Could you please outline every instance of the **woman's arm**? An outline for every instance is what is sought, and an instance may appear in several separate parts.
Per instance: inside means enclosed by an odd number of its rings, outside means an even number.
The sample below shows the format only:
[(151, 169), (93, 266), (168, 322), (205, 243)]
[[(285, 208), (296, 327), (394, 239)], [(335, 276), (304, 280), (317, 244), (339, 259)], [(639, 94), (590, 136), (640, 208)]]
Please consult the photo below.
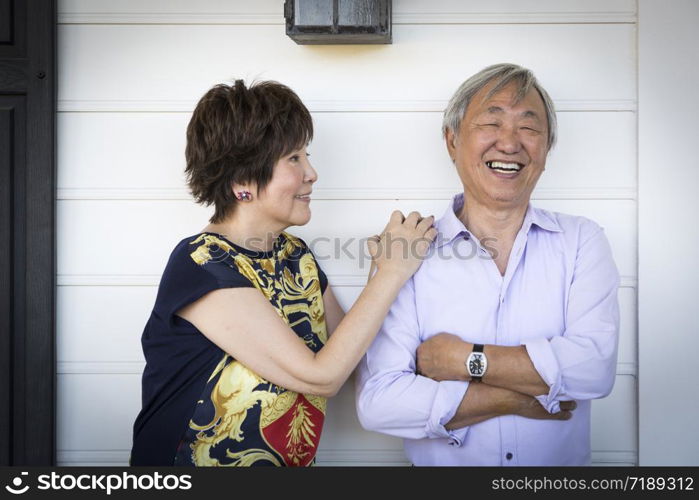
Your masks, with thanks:
[[(328, 336), (332, 335), (332, 334), (345, 316), (345, 312), (344, 310), (337, 300), (330, 285), (328, 285), (324, 294), (323, 297), (326, 325)], [(372, 259), (367, 279), (367, 283), (374, 274), (376, 270), (376, 261)]]
[[(245, 288), (222, 289), (211, 292), (177, 313), (194, 325), (215, 344), (262, 377), (278, 385), (297, 392), (331, 396), (337, 392), (355, 367), (373, 340), (389, 308), (403, 285), (419, 266), (436, 234), (432, 217), (421, 219), (415, 211), (403, 220), (402, 213), (395, 211), (381, 238), (370, 245), (370, 252), (376, 261), (378, 269), (350, 310), (339, 323), (332, 336), (318, 354), (311, 351), (289, 326), (284, 323), (272, 306), (258, 290)], [(405, 253), (406, 244), (411, 251)]]
[(324, 294), (323, 295), (323, 299), (325, 316), (326, 326), (328, 335), (330, 337), (345, 316), (345, 311), (339, 303), (336, 298), (331, 287), (328, 285)]

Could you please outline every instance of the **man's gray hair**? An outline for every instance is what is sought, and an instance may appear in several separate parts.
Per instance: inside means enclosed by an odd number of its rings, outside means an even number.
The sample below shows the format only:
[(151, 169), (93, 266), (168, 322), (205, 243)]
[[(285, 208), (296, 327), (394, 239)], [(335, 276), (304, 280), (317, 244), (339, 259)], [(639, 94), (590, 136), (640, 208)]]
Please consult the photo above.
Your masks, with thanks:
[(451, 98), (444, 113), (442, 132), (446, 137), (447, 129), (451, 129), (454, 133), (458, 134), (460, 126), (469, 104), (474, 95), (487, 85), (493, 82), (494, 84), (487, 94), (486, 99), (490, 98), (512, 82), (517, 84), (516, 102), (520, 101), (532, 87), (537, 90), (543, 101), (545, 107), (548, 126), (548, 147), (549, 151), (555, 144), (557, 135), (557, 121), (553, 102), (547, 92), (539, 83), (531, 70), (514, 64), (504, 63), (487, 67), (463, 82)]

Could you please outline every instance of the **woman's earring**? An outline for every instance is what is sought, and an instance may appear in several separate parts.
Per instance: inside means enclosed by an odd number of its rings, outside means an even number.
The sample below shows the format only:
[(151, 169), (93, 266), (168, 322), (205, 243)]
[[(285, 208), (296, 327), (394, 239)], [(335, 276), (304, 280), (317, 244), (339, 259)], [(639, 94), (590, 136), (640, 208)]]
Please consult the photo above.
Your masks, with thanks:
[(235, 193), (235, 195), (238, 200), (243, 201), (251, 201), (252, 199), (252, 194), (248, 191), (240, 191)]

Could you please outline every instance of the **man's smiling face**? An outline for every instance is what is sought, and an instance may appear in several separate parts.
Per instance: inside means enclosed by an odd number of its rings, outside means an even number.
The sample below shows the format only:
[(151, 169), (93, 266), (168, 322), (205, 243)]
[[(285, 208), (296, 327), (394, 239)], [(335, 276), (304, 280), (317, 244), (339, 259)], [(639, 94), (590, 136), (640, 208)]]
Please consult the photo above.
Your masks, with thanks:
[(533, 190), (544, 168), (548, 149), (548, 126), (544, 102), (536, 89), (532, 88), (516, 103), (517, 83), (511, 83), (489, 98), (485, 99), (493, 84), (487, 85), (474, 95), (469, 104), (458, 133), (448, 130), (446, 136), (447, 146), (456, 166), (467, 196), (492, 209), (514, 208), (527, 205)]

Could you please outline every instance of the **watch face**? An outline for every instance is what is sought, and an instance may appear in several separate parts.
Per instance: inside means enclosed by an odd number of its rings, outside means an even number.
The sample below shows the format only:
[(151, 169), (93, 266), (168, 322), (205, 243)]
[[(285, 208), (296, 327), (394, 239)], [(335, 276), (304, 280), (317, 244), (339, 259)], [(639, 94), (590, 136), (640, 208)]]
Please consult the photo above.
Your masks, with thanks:
[(470, 375), (478, 377), (483, 375), (485, 370), (485, 356), (481, 353), (472, 353), (469, 357), (468, 364)]

